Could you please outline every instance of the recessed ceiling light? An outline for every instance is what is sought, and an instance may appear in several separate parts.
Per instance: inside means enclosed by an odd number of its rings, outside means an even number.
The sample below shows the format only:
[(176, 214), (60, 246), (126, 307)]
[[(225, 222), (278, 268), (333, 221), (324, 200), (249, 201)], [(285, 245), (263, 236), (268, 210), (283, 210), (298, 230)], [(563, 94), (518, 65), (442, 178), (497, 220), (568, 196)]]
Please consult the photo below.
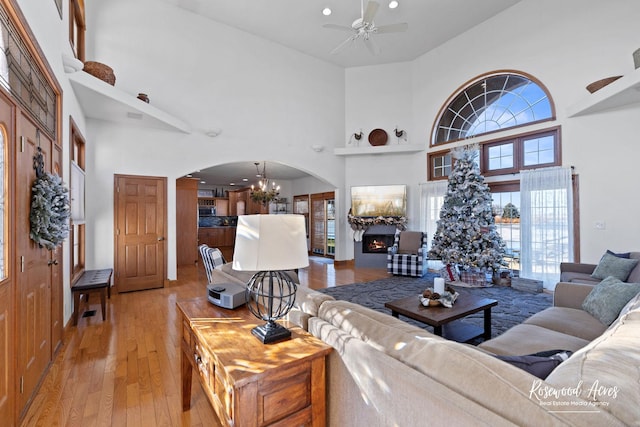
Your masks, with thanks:
[(327, 16), (331, 15), (332, 11), (330, 8), (326, 7), (322, 10), (323, 15), (326, 16)]
[(200, 184), (206, 184), (206, 181), (202, 180), (201, 179)]
[(186, 177), (190, 178), (194, 175), (191, 174), (187, 174)]
[(248, 178), (243, 178), (242, 181), (244, 182), (248, 182)]
[(228, 185), (233, 186), (235, 186), (235, 184), (236, 183), (232, 182)]
[(390, 1), (388, 6), (390, 9), (394, 9), (398, 7), (399, 4), (398, 1), (392, 0), (394, 1)]

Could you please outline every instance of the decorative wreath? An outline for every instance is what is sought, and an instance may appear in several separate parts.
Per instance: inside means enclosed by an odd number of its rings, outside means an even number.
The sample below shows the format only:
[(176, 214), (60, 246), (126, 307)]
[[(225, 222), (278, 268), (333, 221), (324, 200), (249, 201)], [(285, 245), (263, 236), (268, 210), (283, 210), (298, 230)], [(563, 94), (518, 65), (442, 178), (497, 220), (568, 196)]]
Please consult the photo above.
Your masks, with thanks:
[(31, 229), (30, 234), (30, 238), (41, 246), (50, 250), (54, 249), (62, 243), (69, 235), (69, 229), (70, 207), (68, 193), (68, 189), (63, 186), (62, 180), (59, 176), (44, 172), (37, 177), (32, 187), (32, 196), (30, 216)]

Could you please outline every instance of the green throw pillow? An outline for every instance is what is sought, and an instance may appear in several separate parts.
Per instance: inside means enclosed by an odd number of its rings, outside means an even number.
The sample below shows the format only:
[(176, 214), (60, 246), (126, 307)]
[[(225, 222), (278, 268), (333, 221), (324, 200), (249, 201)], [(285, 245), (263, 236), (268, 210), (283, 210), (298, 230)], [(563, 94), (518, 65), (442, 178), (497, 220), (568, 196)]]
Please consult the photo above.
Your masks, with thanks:
[(610, 276), (603, 280), (591, 290), (583, 302), (582, 309), (590, 314), (606, 325), (611, 325), (618, 316), (622, 309), (634, 296), (640, 292), (640, 283), (626, 283), (614, 277)]
[(605, 253), (602, 257), (591, 276), (594, 278), (602, 280), (610, 276), (615, 277), (622, 281), (626, 281), (632, 271), (636, 266), (638, 262), (638, 259), (627, 259), (615, 256), (614, 254)]

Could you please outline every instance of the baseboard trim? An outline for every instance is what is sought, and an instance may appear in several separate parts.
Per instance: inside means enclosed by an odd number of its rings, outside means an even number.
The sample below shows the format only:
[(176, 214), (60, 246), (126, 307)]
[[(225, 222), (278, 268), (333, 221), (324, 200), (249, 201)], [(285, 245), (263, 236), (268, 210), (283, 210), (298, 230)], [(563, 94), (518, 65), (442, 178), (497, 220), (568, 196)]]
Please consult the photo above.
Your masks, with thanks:
[(334, 260), (334, 266), (339, 267), (347, 267), (351, 268), (355, 266), (355, 260), (353, 259), (349, 260)]

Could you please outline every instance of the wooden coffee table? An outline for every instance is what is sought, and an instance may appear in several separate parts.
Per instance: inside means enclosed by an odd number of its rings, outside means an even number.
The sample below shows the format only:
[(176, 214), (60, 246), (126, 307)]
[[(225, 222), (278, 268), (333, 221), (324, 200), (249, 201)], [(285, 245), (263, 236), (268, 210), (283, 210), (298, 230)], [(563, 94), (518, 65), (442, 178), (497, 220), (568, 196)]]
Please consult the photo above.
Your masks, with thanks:
[[(421, 304), (417, 295), (404, 298), (385, 303), (385, 307), (391, 309), (393, 316), (397, 318), (401, 315), (425, 323), (434, 327), (434, 333), (445, 338), (461, 342), (466, 342), (481, 335), (486, 340), (491, 339), (491, 307), (498, 305), (498, 300), (475, 296), (466, 292), (460, 294), (452, 307), (434, 306), (426, 307)], [(484, 329), (464, 322), (455, 321), (483, 310), (484, 312)]]

